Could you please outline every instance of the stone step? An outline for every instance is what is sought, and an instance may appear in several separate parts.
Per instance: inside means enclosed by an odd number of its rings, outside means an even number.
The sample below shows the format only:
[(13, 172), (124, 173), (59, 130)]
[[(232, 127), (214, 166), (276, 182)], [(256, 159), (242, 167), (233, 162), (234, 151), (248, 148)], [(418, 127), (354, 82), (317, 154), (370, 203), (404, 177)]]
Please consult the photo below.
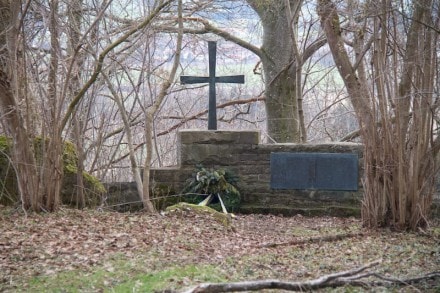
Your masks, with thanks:
[[(294, 207), (282, 205), (260, 205), (244, 204), (239, 207), (238, 213), (247, 214), (255, 213), (256, 214), (269, 214), (287, 216), (294, 216), (299, 214), (305, 216), (324, 216), (347, 217), (351, 217), (351, 216), (361, 218), (361, 211), (360, 207), (348, 206), (340, 205), (336, 205), (309, 207)], [(437, 199), (433, 200), (431, 218), (440, 219), (440, 201)]]
[(257, 205), (245, 204), (239, 207), (238, 213), (249, 214), (253, 213), (262, 214), (269, 214), (287, 216), (294, 216), (300, 214), (306, 216), (325, 216), (348, 217), (361, 217), (360, 207), (347, 206), (339, 205), (332, 205), (324, 207), (321, 206), (317, 207), (309, 207), (305, 208), (301, 207), (295, 207), (280, 205)]

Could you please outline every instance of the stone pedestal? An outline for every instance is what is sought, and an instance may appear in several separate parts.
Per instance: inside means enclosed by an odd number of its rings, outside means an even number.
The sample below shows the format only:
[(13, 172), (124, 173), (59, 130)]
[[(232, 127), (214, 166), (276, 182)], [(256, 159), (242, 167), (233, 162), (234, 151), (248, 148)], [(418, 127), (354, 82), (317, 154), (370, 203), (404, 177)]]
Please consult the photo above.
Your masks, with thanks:
[(206, 167), (223, 166), (228, 166), (233, 165), (242, 160), (240, 156), (245, 150), (251, 149), (255, 149), (259, 143), (260, 137), (259, 131), (225, 131), (185, 130), (179, 132), (178, 137), (179, 144), (178, 151), (178, 156), (179, 164), (182, 168), (193, 167), (199, 163)]

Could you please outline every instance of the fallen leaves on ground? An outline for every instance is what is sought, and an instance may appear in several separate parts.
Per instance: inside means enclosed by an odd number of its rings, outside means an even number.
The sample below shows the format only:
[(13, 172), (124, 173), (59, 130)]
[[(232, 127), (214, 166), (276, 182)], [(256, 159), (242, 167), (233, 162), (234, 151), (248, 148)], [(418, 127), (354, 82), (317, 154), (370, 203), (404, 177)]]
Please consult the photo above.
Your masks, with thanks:
[[(294, 280), (301, 280), (356, 267), (379, 258), (383, 259), (379, 273), (399, 277), (417, 276), (440, 269), (440, 228), (436, 225), (427, 233), (398, 233), (385, 230), (377, 231), (362, 230), (359, 219), (327, 217), (308, 218), (300, 216), (286, 217), (267, 215), (239, 215), (233, 219), (233, 227), (228, 228), (206, 215), (189, 212), (179, 212), (151, 215), (140, 213), (136, 214), (65, 209), (53, 214), (33, 214), (26, 216), (9, 208), (0, 207), (0, 291), (26, 287), (26, 283), (35, 276), (51, 275), (70, 270), (92, 270), (97, 266), (102, 266), (109, 272), (116, 269), (104, 261), (116, 254), (122, 254), (128, 258), (144, 255), (146, 270), (155, 270), (169, 266), (197, 264), (205, 263), (217, 266), (232, 280), (271, 278)], [(350, 235), (346, 237), (326, 237), (332, 235)], [(313, 238), (318, 241), (306, 241)]]

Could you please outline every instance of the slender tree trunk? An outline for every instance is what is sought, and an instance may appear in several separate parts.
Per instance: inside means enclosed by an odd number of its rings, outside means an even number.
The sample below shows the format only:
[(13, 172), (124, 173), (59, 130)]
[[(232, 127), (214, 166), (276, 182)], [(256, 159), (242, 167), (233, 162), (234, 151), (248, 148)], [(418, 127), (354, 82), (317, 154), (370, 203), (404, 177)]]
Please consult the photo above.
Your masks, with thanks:
[(156, 111), (147, 111), (145, 119), (145, 130), (144, 128), (145, 135), (145, 139), (146, 155), (143, 175), (142, 196), (142, 200), (144, 208), (147, 212), (152, 213), (156, 211), (150, 199), (150, 191), (151, 187), (150, 180), (150, 174), (153, 151), (153, 125), (154, 115)]
[[(78, 46), (80, 45), (81, 33), (82, 5), (84, 1), (81, 0), (69, 0), (68, 17), (69, 21), (68, 42), (68, 50), (69, 54), (73, 59), (71, 65), (71, 76), (69, 86), (69, 92), (72, 97), (76, 96), (80, 90), (81, 76), (82, 76), (81, 69), (83, 67), (84, 59), (82, 55), (78, 51)], [(84, 150), (83, 145), (84, 141), (82, 128), (83, 129), (82, 117), (87, 116), (83, 114), (85, 113), (78, 112), (74, 113), (72, 118), (73, 134), (73, 140), (75, 143), (78, 158), (77, 163), (77, 182), (76, 195), (77, 199), (76, 202), (78, 208), (84, 208), (86, 204), (84, 188), (84, 179), (83, 175), (84, 167)]]
[(127, 143), (129, 150), (129, 157), (131, 170), (136, 184), (137, 191), (141, 200), (143, 201), (144, 207), (148, 212), (154, 212), (154, 207), (149, 203), (144, 202), (144, 195), (143, 184), (140, 170), (138, 164), (136, 160), (136, 154), (131, 127), (129, 116), (127, 113), (122, 97), (118, 94), (112, 84), (112, 82), (106, 74), (103, 74), (113, 98), (117, 105), (124, 125), (125, 134), (127, 139)]
[(36, 161), (35, 161), (33, 144), (29, 138), (27, 130), (24, 126), (24, 122), (19, 112), (10, 83), (10, 77), (6, 75), (2, 67), (0, 70), (0, 106), (4, 124), (8, 133), (12, 138), (13, 142), (12, 155), (12, 163), (16, 171), (17, 183), (23, 207), (26, 210), (30, 209), (36, 211), (40, 211), (40, 204), (38, 200), (38, 175)]
[(40, 210), (40, 203), (38, 200), (38, 172), (34, 152), (33, 143), (28, 132), (23, 114), (22, 109), (17, 100), (17, 93), (20, 92), (18, 85), (24, 82), (20, 73), (22, 68), (18, 53), (19, 33), (17, 27), (19, 20), (21, 1), (4, 0), (0, 0), (0, 97), (0, 113), (8, 135), (12, 137), (13, 141), (12, 156), (13, 164), (15, 167), (19, 191), (24, 209)]
[(81, 132), (82, 126), (80, 120), (75, 114), (72, 121), (73, 126), (74, 138), (78, 158), (77, 161), (77, 183), (76, 194), (77, 198), (76, 202), (77, 208), (82, 209), (86, 206), (86, 202), (84, 188), (84, 179), (83, 175), (84, 169), (84, 152), (82, 144), (83, 142), (82, 130)]
[(51, 34), (51, 45), (50, 64), (48, 82), (48, 97), (50, 106), (49, 117), (44, 117), (46, 126), (48, 130), (47, 137), (47, 144), (44, 136), (42, 140), (42, 152), (41, 181), (45, 183), (41, 185), (42, 192), (44, 199), (44, 209), (50, 211), (55, 211), (60, 206), (60, 197), (63, 175), (63, 166), (62, 155), (63, 151), (61, 133), (59, 126), (60, 118), (60, 110), (61, 106), (58, 97), (58, 77), (59, 55), (60, 49), (58, 27), (57, 21), (58, 17), (58, 0), (52, 0), (49, 5), (50, 11), (49, 29)]
[(154, 117), (159, 109), (174, 79), (179, 66), (182, 46), (183, 31), (182, 8), (182, 0), (178, 0), (178, 32), (176, 46), (176, 50), (173, 65), (167, 80), (163, 83), (158, 96), (151, 107), (146, 111), (145, 131), (146, 151), (147, 153), (144, 165), (143, 182), (143, 196), (142, 200), (144, 205), (144, 209), (148, 212), (154, 212), (154, 207), (150, 200), (150, 172), (153, 150), (153, 123)]

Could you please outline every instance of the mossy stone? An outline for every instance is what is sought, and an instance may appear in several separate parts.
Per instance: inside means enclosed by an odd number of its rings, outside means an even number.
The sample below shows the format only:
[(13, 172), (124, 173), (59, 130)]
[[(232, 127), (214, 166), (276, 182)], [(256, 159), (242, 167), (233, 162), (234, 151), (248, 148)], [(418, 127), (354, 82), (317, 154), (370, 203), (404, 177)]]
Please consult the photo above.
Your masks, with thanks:
[(178, 203), (178, 204), (167, 207), (166, 210), (167, 212), (188, 211), (201, 214), (206, 214), (210, 215), (214, 219), (228, 228), (231, 228), (232, 224), (232, 218), (231, 214), (225, 214), (217, 211), (207, 206), (201, 206), (184, 202), (183, 202)]
[[(15, 172), (10, 161), (12, 140), (4, 136), (0, 136), (0, 204), (7, 205), (16, 204), (19, 200), (19, 196)], [(64, 174), (61, 195), (61, 200), (63, 204), (73, 206), (79, 205), (76, 193), (77, 183), (77, 166), (78, 158), (75, 146), (72, 142), (66, 141), (63, 144), (63, 168)], [(97, 178), (86, 172), (83, 172), (83, 179), (85, 190), (86, 206), (95, 206), (100, 204), (103, 195), (106, 191), (102, 183)], [(42, 137), (36, 137), (34, 143), (37, 157), (37, 161), (41, 160), (43, 141)]]

